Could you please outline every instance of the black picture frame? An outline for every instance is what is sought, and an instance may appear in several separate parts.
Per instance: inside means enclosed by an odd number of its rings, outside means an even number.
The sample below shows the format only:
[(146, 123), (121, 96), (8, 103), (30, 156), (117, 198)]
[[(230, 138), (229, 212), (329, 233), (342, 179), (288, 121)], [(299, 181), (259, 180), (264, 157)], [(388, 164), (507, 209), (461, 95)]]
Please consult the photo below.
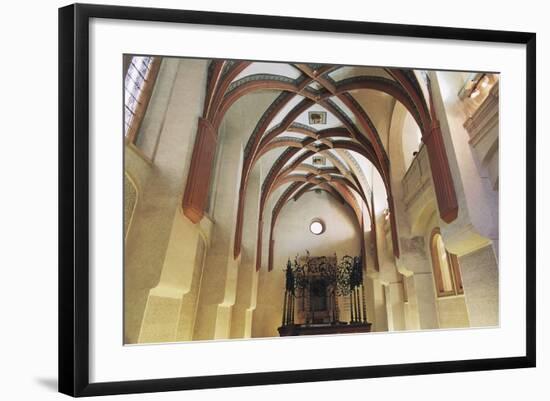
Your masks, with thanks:
[[(536, 34), (532, 33), (347, 21), (163, 9), (78, 4), (59, 8), (59, 391), (72, 396), (87, 396), (274, 384), (411, 375), (535, 367), (536, 361), (536, 300), (535, 288), (536, 200), (535, 157), (536, 135)], [(91, 18), (150, 21), (258, 28), (268, 28), (424, 38), (428, 38), (522, 44), (526, 46), (526, 131), (527, 135), (526, 198), (526, 352), (524, 356), (515, 357), (388, 365), (204, 376), (116, 382), (90, 383), (89, 378), (89, 199), (90, 191), (88, 178), (89, 168), (88, 96), (89, 24)]]

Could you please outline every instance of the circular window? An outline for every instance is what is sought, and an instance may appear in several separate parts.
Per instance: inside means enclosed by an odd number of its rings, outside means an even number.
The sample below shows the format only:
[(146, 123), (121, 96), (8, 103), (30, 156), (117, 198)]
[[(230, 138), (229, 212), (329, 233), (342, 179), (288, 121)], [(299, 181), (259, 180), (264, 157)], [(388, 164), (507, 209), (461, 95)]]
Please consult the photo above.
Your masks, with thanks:
[(309, 227), (312, 234), (319, 235), (321, 234), (325, 231), (325, 227), (323, 222), (319, 219), (316, 219), (312, 220)]

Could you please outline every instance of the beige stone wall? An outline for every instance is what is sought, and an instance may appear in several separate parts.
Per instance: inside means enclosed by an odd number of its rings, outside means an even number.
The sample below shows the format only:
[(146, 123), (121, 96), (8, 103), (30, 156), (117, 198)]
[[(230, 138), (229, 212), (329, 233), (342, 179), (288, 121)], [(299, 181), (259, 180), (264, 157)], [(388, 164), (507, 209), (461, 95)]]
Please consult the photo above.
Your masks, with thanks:
[(450, 251), (460, 256), (474, 251), (488, 245), (493, 241), (498, 240), (498, 192), (494, 191), (490, 180), (480, 175), (476, 163), (473, 151), (469, 143), (469, 135), (463, 125), (468, 116), (457, 95), (464, 81), (462, 75), (446, 72), (438, 72), (430, 71), (429, 73), (433, 88), (435, 108), (440, 121), (442, 134), (447, 152), (459, 205), (458, 218), (450, 224), (441, 224), (442, 235)]
[[(256, 272), (256, 238), (261, 187), (270, 167), (283, 149), (269, 151), (252, 170), (247, 187), (241, 256), (234, 260), (233, 246), (238, 196), (244, 148), (260, 117), (278, 94), (268, 91), (259, 91), (239, 99), (228, 111), (219, 129), (217, 157), (207, 213), (200, 224), (194, 225), (180, 211), (199, 116), (202, 112), (207, 65), (205, 60), (164, 59), (149, 108), (146, 114), (137, 146), (127, 145), (125, 149), (125, 214), (132, 217), (126, 221), (125, 276), (125, 343), (136, 343), (278, 336), (276, 329), (281, 325), (284, 285), (284, 268), (288, 259), (309, 251), (311, 256), (360, 255), (360, 241), (366, 241), (368, 271), (364, 278), (368, 317), (374, 331), (388, 331), (498, 325), (498, 264), (489, 235), (495, 227), (482, 227), (486, 218), (470, 210), (475, 199), (491, 208), (491, 196), (473, 197), (469, 182), (473, 170), (461, 159), (464, 146), (455, 144), (461, 133), (456, 129), (461, 117), (439, 97), (437, 105), (438, 113), (450, 113), (449, 118), (443, 117), (442, 127), (461, 208), (457, 221), (447, 226), (440, 221), (430, 175), (426, 179), (417, 203), (409, 202), (402, 182), (410, 162), (410, 152), (417, 140), (418, 131), (404, 107), (395, 101), (375, 107), (374, 118), (391, 161), (391, 179), (401, 255), (395, 259), (384, 210), (388, 207), (384, 185), (377, 172), (367, 166), (364, 178), (373, 190), (377, 231), (371, 232), (368, 220), (362, 233), (351, 210), (325, 193), (309, 192), (283, 209), (274, 230), (274, 271), (267, 272), (269, 233), (272, 207), (285, 188), (278, 189), (269, 200), (263, 216), (262, 268)], [(434, 227), (441, 227), (444, 240), (459, 255), (465, 290), (465, 296), (437, 298), (429, 249), (429, 237)], [(314, 218), (323, 218), (327, 230), (318, 237), (309, 232), (309, 223)], [(372, 235), (377, 237), (380, 270), (374, 269)], [(349, 302), (340, 299), (341, 320), (349, 320)], [(420, 166), (429, 174), (429, 165)]]
[(137, 187), (133, 181), (129, 176), (127, 172), (124, 175), (124, 237), (126, 238), (137, 202), (137, 197), (138, 193), (137, 191)]
[(249, 179), (246, 200), (246, 212), (243, 223), (243, 233), (241, 261), (239, 271), (236, 292), (235, 304), (233, 308), (230, 338), (248, 338), (252, 336), (252, 324), (254, 312), (256, 304), (259, 273), (256, 270), (256, 241), (257, 219), (259, 207), (259, 199), (261, 188), (260, 169), (255, 169), (252, 173)]
[(191, 340), (193, 334), (198, 303), (197, 304), (202, 279), (203, 267), (207, 249), (205, 241), (202, 238), (197, 241), (197, 248), (195, 254), (195, 259), (192, 273), (190, 288), (184, 296), (180, 306), (179, 319), (176, 336), (177, 341)]
[(183, 340), (191, 340), (193, 331), (196, 314), (197, 297), (199, 292), (199, 285), (202, 280), (205, 248), (210, 234), (210, 227), (208, 219), (204, 219), (198, 227), (194, 225), (178, 210), (175, 215), (160, 277), (158, 284), (149, 291), (149, 296), (144, 314), (138, 342), (157, 342)]
[[(438, 323), (438, 328), (452, 328), (469, 327), (469, 318), (464, 295), (440, 297), (436, 296), (436, 304)], [(435, 215), (434, 215), (430, 223), (427, 227), (425, 234), (426, 251), (429, 256), (430, 262), (432, 269), (432, 281), (434, 294), (437, 294), (436, 286), (433, 271), (433, 263), (431, 255), (430, 243), (433, 230), (441, 224)]]
[[(388, 152), (391, 164), (391, 179), (395, 208), (395, 218), (397, 223), (400, 249), (400, 257), (394, 261), (396, 273), (393, 280), (387, 280), (397, 288), (397, 283), (403, 282), (407, 289), (407, 302), (405, 303), (404, 296), (395, 289), (392, 293), (392, 304), (397, 313), (391, 312), (397, 319), (396, 324), (391, 323), (390, 328), (412, 330), (438, 328), (437, 313), (431, 266), (425, 246), (424, 235), (436, 210), (436, 205), (429, 166), (420, 165), (418, 158), (412, 159), (412, 151), (418, 139), (418, 127), (412, 123), (410, 114), (401, 103), (396, 102), (392, 114), (390, 129)], [(401, 312), (397, 309), (401, 303)]]
[[(281, 324), (284, 292), (284, 269), (289, 258), (293, 260), (296, 255), (305, 255), (308, 249), (311, 256), (332, 256), (335, 252), (339, 258), (345, 255), (355, 256), (360, 255), (360, 232), (353, 211), (325, 193), (308, 192), (297, 201), (290, 200), (293, 204), (283, 208), (275, 227), (274, 238), (275, 242), (273, 271), (268, 272), (265, 266), (260, 272), (257, 303), (252, 325), (252, 337), (259, 337), (278, 336), (277, 329)], [(314, 235), (309, 230), (309, 224), (313, 218), (320, 218), (325, 222), (326, 230), (322, 235)]]
[(206, 257), (194, 335), (194, 339), (224, 339), (236, 336), (250, 335), (250, 314), (254, 307), (255, 287), (255, 235), (257, 227), (257, 205), (260, 187), (257, 178), (252, 179), (247, 189), (247, 203), (245, 207), (245, 219), (243, 227), (243, 245), (240, 257), (236, 261), (233, 256), (233, 245), (241, 172), (244, 155), (243, 150), (261, 115), (273, 101), (276, 94), (269, 92), (258, 92), (239, 99), (226, 113), (219, 131), (220, 152), (218, 156), (215, 191), (211, 196), (212, 206), (209, 214), (213, 222), (212, 243)]
[[(485, 173), (476, 159), (476, 151), (470, 142), (470, 136), (463, 125), (469, 117), (467, 108), (458, 98), (457, 94), (464, 82), (464, 75), (447, 72), (430, 72), (436, 91), (435, 102), (438, 113), (441, 117), (441, 125), (460, 206), (458, 219), (449, 225), (441, 224), (443, 239), (449, 250), (458, 255), (464, 284), (465, 298), (471, 327), (498, 325), (498, 241), (499, 213), (498, 190), (498, 168), (493, 165), (493, 172), (497, 177)], [(492, 140), (497, 142), (498, 115), (491, 130)]]
[(459, 261), (463, 278), (463, 282), (468, 311), (470, 318), (470, 325), (473, 327), (482, 327), (495, 326), (499, 324), (499, 274), (497, 260), (492, 246), (488, 246), (471, 253), (460, 257)]
[(456, 296), (452, 296), (439, 298), (437, 302), (437, 306), (439, 322), (439, 328), (453, 328), (470, 327), (468, 312), (463, 294)]
[(418, 311), (417, 299), (416, 290), (414, 283), (414, 279), (412, 275), (410, 276), (403, 276), (403, 285), (407, 295), (406, 300), (404, 303), (405, 330), (420, 330), (420, 321)]
[[(197, 118), (201, 115), (206, 75), (206, 61), (190, 60), (164, 59), (157, 79), (157, 83), (146, 118), (152, 121), (160, 121), (160, 124), (144, 124), (139, 136), (157, 138), (156, 149), (149, 160), (131, 146), (125, 147), (125, 170), (136, 182), (140, 200), (137, 204), (131, 226), (128, 232), (125, 249), (124, 291), (125, 295), (125, 343), (172, 341), (176, 339), (179, 312), (183, 296), (190, 288), (184, 276), (192, 276), (194, 261), (192, 257), (197, 248), (198, 228), (192, 226), (179, 211), (182, 195), (191, 155), (197, 124)], [(178, 237), (189, 241), (180, 255), (174, 251)]]

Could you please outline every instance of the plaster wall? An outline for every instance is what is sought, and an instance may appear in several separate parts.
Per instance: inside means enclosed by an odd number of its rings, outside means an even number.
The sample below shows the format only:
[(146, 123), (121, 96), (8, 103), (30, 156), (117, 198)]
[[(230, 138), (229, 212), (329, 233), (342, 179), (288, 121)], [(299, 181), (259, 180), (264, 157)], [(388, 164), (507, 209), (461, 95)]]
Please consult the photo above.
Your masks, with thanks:
[[(255, 232), (254, 226), (257, 222), (257, 204), (259, 197), (259, 184), (253, 180), (247, 190), (247, 203), (245, 207), (245, 228), (243, 225), (243, 246), (241, 254), (236, 260), (233, 256), (233, 246), (240, 180), (244, 155), (243, 150), (260, 117), (275, 98), (276, 94), (264, 91), (251, 94), (241, 98), (226, 112), (218, 133), (218, 146), (222, 147), (218, 157), (217, 185), (211, 192), (212, 204), (210, 216), (213, 222), (212, 243), (206, 257), (194, 335), (194, 339), (226, 339), (239, 333), (244, 334), (246, 325), (250, 326), (250, 312), (254, 301), (255, 283), (254, 272), (251, 262), (254, 258)], [(236, 294), (239, 286), (244, 290), (239, 299)]]
[[(252, 325), (252, 337), (265, 337), (278, 336), (277, 327), (281, 326), (285, 279), (284, 269), (289, 258), (293, 260), (296, 255), (304, 256), (308, 250), (311, 256), (331, 256), (336, 253), (339, 258), (345, 255), (355, 256), (360, 254), (360, 232), (353, 211), (336, 200), (325, 192), (308, 192), (297, 201), (290, 200), (293, 204), (283, 208), (279, 216), (274, 232), (274, 268), (270, 273), (263, 267), (260, 272), (257, 304)], [(313, 218), (319, 218), (324, 221), (326, 229), (322, 235), (314, 235), (309, 230), (309, 224)]]
[(405, 201), (404, 178), (413, 161), (412, 150), (418, 143), (419, 128), (415, 124), (410, 114), (401, 103), (396, 102), (393, 109), (390, 130), (388, 151), (391, 165), (391, 182), (394, 199), (394, 209), (398, 232), (400, 251), (400, 257), (395, 260), (396, 270), (402, 274), (396, 275), (394, 282), (405, 280), (404, 284), (407, 289), (407, 303), (402, 296), (402, 317), (398, 322), (409, 330), (437, 328), (438, 327), (435, 294), (433, 288), (431, 266), (426, 251), (424, 240), (424, 233), (427, 225), (435, 211), (435, 202), (429, 165), (424, 164), (427, 184), (425, 189), (421, 190), (418, 198), (408, 204)]
[(468, 314), (464, 297), (462, 294), (458, 296), (454, 296), (438, 298), (437, 302), (437, 306), (439, 322), (439, 328), (454, 328), (469, 327), (470, 325)]
[[(421, 145), (421, 134), (420, 129), (411, 114), (407, 112), (404, 118), (402, 132), (402, 149), (404, 161), (404, 166), (406, 171), (408, 169), (414, 157), (413, 152), (418, 151)], [(404, 107), (400, 103), (398, 107)]]
[[(176, 331), (178, 313), (184, 288), (175, 284), (176, 291), (161, 291), (172, 278), (177, 276), (167, 271), (178, 271), (188, 265), (179, 265), (177, 261), (169, 258), (165, 265), (165, 256), (173, 234), (181, 233), (178, 228), (172, 229), (177, 216), (193, 148), (188, 143), (194, 143), (198, 117), (202, 110), (202, 101), (196, 101), (203, 98), (206, 79), (206, 60), (193, 60), (164, 59), (157, 80), (158, 90), (154, 91), (151, 104), (158, 102), (166, 107), (151, 107), (147, 112), (152, 120), (162, 120), (159, 134), (157, 125), (143, 126), (139, 135), (158, 137), (157, 149), (152, 159), (147, 159), (131, 145), (125, 146), (125, 168), (127, 173), (136, 183), (139, 197), (125, 243), (125, 343), (137, 343), (143, 328), (143, 339), (147, 341), (174, 340)], [(147, 327), (152, 325), (159, 326), (158, 330), (150, 331)], [(196, 250), (196, 242), (188, 244), (191, 250)], [(161, 284), (162, 271), (168, 280)], [(160, 285), (154, 292), (149, 291)], [(147, 308), (150, 313), (144, 314)]]
[[(488, 326), (498, 324), (498, 227), (499, 215), (498, 190), (494, 185), (499, 179), (481, 171), (475, 152), (469, 142), (470, 137), (463, 125), (469, 116), (465, 107), (456, 95), (464, 82), (464, 76), (447, 72), (431, 72), (436, 90), (435, 102), (438, 116), (442, 116), (441, 125), (452, 171), (460, 207), (457, 221), (449, 225), (441, 225), (442, 233), (447, 249), (458, 255), (464, 284), (465, 297), (471, 326)], [(498, 170), (498, 166), (495, 166), (495, 152), (493, 150), (489, 164), (494, 175)], [(492, 134), (494, 138), (495, 131), (493, 126)]]
[[(252, 171), (247, 188), (241, 256), (233, 259), (233, 240), (244, 148), (260, 117), (277, 95), (273, 92), (259, 91), (239, 99), (225, 115), (218, 133), (218, 151), (208, 213), (199, 225), (194, 225), (181, 214), (180, 205), (190, 160), (197, 122), (201, 107), (206, 75), (206, 61), (168, 59), (163, 61), (151, 103), (143, 124), (142, 141), (148, 140), (145, 152), (128, 144), (126, 148), (126, 173), (133, 186), (127, 185), (125, 190), (129, 199), (133, 196), (132, 189), (136, 189), (132, 218), (127, 237), (127, 301), (125, 342), (155, 342), (198, 339), (215, 339), (277, 336), (276, 328), (280, 326), (284, 287), (283, 269), (288, 259), (309, 251), (312, 256), (360, 255), (360, 241), (365, 240), (352, 211), (324, 192), (309, 192), (281, 212), (274, 233), (274, 271), (267, 272), (267, 266), (271, 209), (284, 187), (271, 196), (263, 216), (262, 270), (256, 272), (256, 236), (261, 185), (268, 171), (260, 160)], [(388, 206), (385, 187), (378, 173), (371, 167), (367, 178), (374, 194), (374, 211), (377, 231), (369, 234), (377, 236), (379, 271), (372, 269), (372, 252), (367, 241), (367, 260), (369, 267), (365, 282), (368, 315), (375, 331), (469, 326), (469, 312), (480, 325), (493, 320), (494, 311), (488, 303), (482, 312), (478, 306), (480, 294), (498, 295), (498, 285), (491, 287), (496, 263), (491, 264), (487, 254), (476, 254), (475, 250), (486, 247), (489, 239), (474, 233), (467, 209), (462, 209), (458, 221), (443, 229), (444, 240), (452, 245), (460, 238), (461, 250), (474, 249), (466, 257), (465, 283), (472, 292), (468, 297), (436, 298), (427, 237), (433, 227), (442, 225), (437, 216), (433, 189), (424, 192), (423, 209), (408, 210), (403, 198), (402, 182), (413, 148), (418, 145), (418, 128), (401, 103), (387, 103), (375, 113), (376, 123), (385, 134), (385, 145), (392, 165), (391, 178), (401, 255), (395, 260), (384, 211)], [(465, 149), (450, 147), (450, 164), (455, 178), (461, 178), (462, 168), (455, 156)], [(451, 113), (445, 135), (446, 147), (455, 140), (455, 127), (461, 119)], [(316, 217), (323, 219), (328, 227), (320, 237), (309, 232), (309, 222)], [(342, 320), (349, 320), (349, 302), (342, 298), (340, 305)], [(265, 164), (270, 166), (280, 152), (276, 150), (265, 155)], [(463, 187), (459, 185), (457, 191), (461, 205), (468, 200)], [(486, 271), (474, 270), (480, 260), (485, 260)], [(450, 106), (439, 101), (439, 112)], [(408, 291), (405, 303), (404, 285)]]
[(259, 169), (254, 169), (248, 183), (246, 198), (246, 212), (243, 222), (243, 235), (241, 255), (241, 263), (239, 268), (237, 288), (235, 305), (233, 309), (233, 315), (231, 327), (231, 338), (247, 338), (251, 337), (253, 313), (256, 307), (256, 303), (259, 273), (256, 270), (256, 246), (257, 220), (261, 187), (260, 173)]
[(404, 302), (404, 310), (405, 328), (408, 330), (420, 330), (420, 319), (418, 309), (418, 304), (416, 292), (416, 289), (414, 285), (414, 279), (412, 275), (410, 276), (403, 276), (403, 285), (405, 289), (407, 296)]
[(405, 330), (406, 327), (405, 322), (405, 314), (403, 292), (402, 282), (393, 282), (386, 286), (386, 301), (388, 312), (388, 329), (391, 331), (396, 331)]
[[(437, 315), (437, 327), (442, 328), (452, 328), (469, 327), (469, 318), (464, 295), (448, 296), (441, 297), (437, 296), (437, 290), (433, 270), (433, 263), (430, 246), (431, 246), (431, 239), (433, 231), (440, 226), (440, 221), (436, 214), (434, 213), (425, 228), (424, 236), (425, 252), (429, 260), (430, 272), (432, 284), (432, 292), (434, 296)], [(464, 270), (461, 267), (461, 272)]]
[(450, 251), (460, 256), (474, 251), (488, 245), (491, 240), (498, 240), (498, 192), (494, 191), (490, 180), (479, 175), (473, 153), (468, 141), (469, 136), (463, 125), (468, 117), (459, 101), (457, 94), (463, 83), (463, 75), (446, 72), (438, 72), (430, 71), (429, 74), (433, 89), (432, 91), (435, 109), (441, 126), (441, 130), (452, 175), (459, 206), (458, 218), (450, 224), (441, 224), (441, 229), (446, 245)]
[(372, 304), (372, 312), (369, 307), (367, 312), (369, 317), (369, 322), (372, 321), (372, 325), (371, 330), (375, 332), (388, 331), (389, 328), (388, 315), (385, 287), (378, 279), (369, 276), (366, 281), (366, 286), (367, 294), (369, 294), (369, 299), (366, 305)]
[(496, 256), (493, 247), (490, 245), (466, 255), (461, 256), (459, 260), (462, 276), (465, 295), (465, 299), (468, 310), (471, 327), (482, 327), (495, 326), (499, 324), (499, 273)]
[(395, 102), (394, 98), (384, 92), (368, 89), (364, 89), (360, 90), (354, 91), (351, 92), (354, 98), (361, 104), (363, 109), (367, 112), (380, 137), (383, 146), (387, 149), (391, 115), (391, 111)]

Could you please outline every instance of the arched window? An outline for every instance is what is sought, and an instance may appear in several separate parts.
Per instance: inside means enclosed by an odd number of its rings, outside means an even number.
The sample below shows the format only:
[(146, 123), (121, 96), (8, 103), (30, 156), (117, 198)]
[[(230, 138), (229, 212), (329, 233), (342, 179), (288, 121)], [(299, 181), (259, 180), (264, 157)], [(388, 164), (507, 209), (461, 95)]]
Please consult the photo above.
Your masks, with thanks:
[(125, 70), (124, 85), (124, 133), (129, 143), (136, 143), (138, 131), (146, 111), (151, 95), (160, 64), (160, 59), (156, 57), (146, 56), (125, 56), (124, 63)]
[(432, 232), (430, 245), (434, 277), (437, 293), (439, 297), (449, 296), (463, 294), (464, 292), (461, 277), (459, 264), (457, 256), (447, 251), (446, 249), (439, 229), (437, 228)]

